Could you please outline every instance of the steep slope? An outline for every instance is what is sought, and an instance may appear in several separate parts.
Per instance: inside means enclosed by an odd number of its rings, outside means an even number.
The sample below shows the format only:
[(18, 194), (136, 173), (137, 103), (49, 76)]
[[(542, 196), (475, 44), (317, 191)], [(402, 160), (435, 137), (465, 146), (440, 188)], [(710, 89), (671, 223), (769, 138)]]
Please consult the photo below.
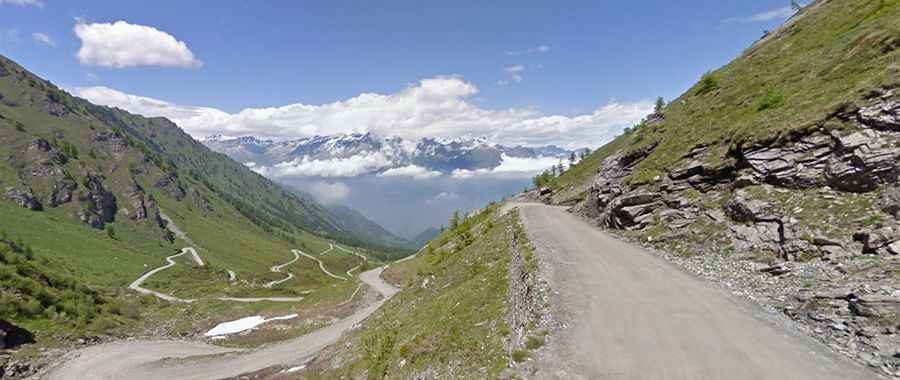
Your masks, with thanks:
[(539, 197), (549, 202), (576, 204), (576, 210), (623, 236), (672, 254), (668, 257), (798, 321), (817, 337), (853, 358), (886, 374), (898, 374), (900, 362), (894, 355), (900, 344), (894, 330), (900, 323), (900, 283), (895, 276), (900, 245), (900, 223), (897, 219), (900, 163), (900, 1), (830, 0), (815, 2), (720, 69), (707, 73), (697, 84), (664, 108), (557, 178), (547, 181), (551, 193)]
[[(57, 303), (53, 290), (43, 291), (36, 285), (27, 285), (26, 291), (13, 291), (16, 297), (0, 296), (0, 318), (20, 326), (34, 327), (35, 340), (43, 347), (70, 342), (95, 331), (113, 335), (148, 328), (155, 334), (191, 335), (194, 322), (284, 306), (211, 303), (175, 305), (141, 297), (125, 290), (128, 284), (186, 246), (194, 246), (206, 264), (201, 267), (185, 261), (154, 276), (142, 286), (184, 298), (292, 296), (314, 292), (295, 311), (325, 310), (341, 303), (355, 290), (355, 284), (326, 276), (316, 265), (299, 265), (284, 269), (294, 276), (269, 290), (260, 284), (283, 279), (285, 274), (271, 272), (271, 266), (290, 261), (292, 248), (312, 253), (325, 252), (334, 242), (366, 247), (370, 256), (388, 259), (403, 252), (359, 239), (342, 228), (331, 211), (313, 201), (298, 196), (219, 153), (212, 152), (165, 119), (140, 117), (120, 110), (96, 106), (62, 91), (4, 57), (0, 57), (0, 215), (0, 229), (13, 241), (27, 241), (37, 269), (50, 271), (62, 279), (64, 288)], [(121, 318), (103, 311), (108, 302), (99, 297), (90, 302), (71, 303), (88, 297), (76, 294), (86, 289), (135, 307), (138, 318)], [(322, 257), (323, 265), (341, 273), (361, 264), (361, 258), (350, 254), (335, 254)], [(71, 307), (94, 317), (82, 323), (61, 323), (77, 316), (69, 311)], [(23, 296), (37, 292), (39, 305)], [(16, 355), (42, 355), (35, 348)], [(38, 275), (54, 286), (57, 277)], [(153, 321), (169, 321), (161, 329)], [(238, 279), (229, 282), (230, 272)], [(22, 278), (15, 283), (32, 283)]]
[[(537, 261), (515, 211), (505, 214), (494, 204), (480, 213), (464, 219), (432, 241), (415, 258), (391, 264), (382, 276), (403, 289), (362, 324), (361, 328), (346, 334), (338, 342), (322, 352), (302, 370), (273, 376), (280, 379), (331, 379), (336, 378), (371, 379), (449, 378), (472, 379), (499, 378), (501, 373), (509, 374), (511, 363), (524, 361), (543, 339), (538, 322), (542, 310), (538, 303), (542, 296), (536, 273)], [(277, 368), (257, 373), (264, 378), (283, 369)]]
[(422, 247), (431, 240), (438, 236), (441, 232), (438, 228), (431, 227), (424, 230), (418, 234), (410, 240), (416, 247)]
[(359, 239), (389, 247), (402, 247), (408, 249), (413, 249), (418, 248), (411, 242), (396, 236), (386, 230), (357, 211), (348, 207), (337, 205), (333, 205), (329, 207), (329, 211), (334, 214), (337, 222), (342, 229), (350, 232)]

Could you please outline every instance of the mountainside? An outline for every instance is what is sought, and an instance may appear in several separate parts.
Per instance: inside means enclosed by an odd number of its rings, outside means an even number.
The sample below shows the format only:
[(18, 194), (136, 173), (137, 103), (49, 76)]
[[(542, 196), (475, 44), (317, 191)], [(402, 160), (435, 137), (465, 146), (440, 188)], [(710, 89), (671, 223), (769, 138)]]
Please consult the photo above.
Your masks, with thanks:
[(698, 83), (668, 105), (558, 177), (547, 180), (547, 189), (529, 194), (549, 202), (576, 205), (575, 210), (623, 236), (668, 253), (669, 258), (768, 307), (784, 312), (821, 340), (862, 363), (887, 374), (900, 375), (900, 360), (894, 355), (900, 347), (900, 282), (896, 276), (900, 251), (900, 88), (900, 1), (830, 0), (812, 3), (724, 67), (707, 73)]
[(343, 230), (350, 231), (359, 239), (370, 242), (376, 242), (389, 247), (405, 247), (409, 249), (419, 248), (412, 243), (389, 232), (379, 225), (358, 212), (350, 208), (338, 205), (333, 205), (328, 208), (336, 217), (337, 220)]
[[(197, 267), (185, 263), (154, 276), (145, 286), (160, 291), (198, 297), (235, 297), (306, 294), (320, 289), (315, 301), (294, 310), (338, 304), (354, 292), (354, 285), (329, 276), (312, 265), (295, 267), (288, 279), (270, 269), (273, 263), (284, 263), (291, 259), (291, 249), (322, 253), (338, 242), (363, 248), (370, 258), (393, 259), (407, 251), (354, 235), (356, 220), (346, 221), (327, 208), (280, 186), (224, 155), (209, 150), (166, 119), (140, 117), (121, 110), (98, 106), (71, 96), (0, 55), (0, 237), (0, 291), (0, 335), (25, 328), (42, 347), (88, 334), (112, 335), (133, 332), (149, 319), (177, 320), (186, 314), (195, 319), (221, 318), (228, 304), (179, 305), (143, 298), (127, 290), (128, 284), (184, 247), (195, 247), (199, 255)], [(322, 258), (323, 264), (342, 272), (362, 265), (363, 258), (349, 253)], [(163, 330), (179, 335), (192, 326), (173, 323)], [(256, 311), (278, 305), (256, 306)]]
[(208, 136), (201, 141), (212, 150), (226, 154), (238, 161), (251, 164), (255, 168), (265, 168), (284, 163), (300, 163), (304, 162), (367, 158), (373, 162), (362, 171), (350, 174), (383, 173), (387, 170), (415, 166), (431, 171), (450, 173), (456, 170), (492, 169), (501, 165), (505, 158), (553, 158), (565, 160), (574, 152), (552, 145), (537, 147), (509, 147), (489, 143), (484, 139), (467, 139), (451, 140), (426, 138), (419, 141), (410, 141), (397, 137), (381, 137), (369, 133), (329, 136), (318, 136), (298, 140), (276, 141), (256, 138), (251, 136), (231, 138), (220, 136)]
[(439, 229), (432, 227), (422, 231), (410, 240), (416, 247), (421, 247), (428, 243), (431, 240), (438, 236), (441, 232)]

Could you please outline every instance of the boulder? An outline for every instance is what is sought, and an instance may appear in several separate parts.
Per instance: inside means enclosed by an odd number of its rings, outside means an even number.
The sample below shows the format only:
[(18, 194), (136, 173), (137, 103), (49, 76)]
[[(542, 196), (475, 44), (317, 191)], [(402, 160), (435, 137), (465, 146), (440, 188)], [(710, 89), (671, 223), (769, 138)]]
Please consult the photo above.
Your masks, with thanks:
[(163, 189), (170, 195), (178, 201), (181, 201), (186, 195), (185, 191), (182, 187), (176, 176), (171, 174), (167, 174), (161, 178), (152, 186)]
[(886, 246), (887, 251), (891, 254), (896, 255), (900, 254), (900, 241), (894, 241)]
[(128, 149), (128, 143), (126, 140), (114, 133), (108, 132), (99, 132), (94, 135), (94, 141), (104, 146), (114, 153), (122, 152)]
[(601, 222), (607, 227), (619, 229), (624, 229), (638, 226), (641, 227), (649, 220), (645, 219), (640, 222), (635, 219), (641, 216), (648, 214), (665, 205), (660, 201), (661, 197), (658, 193), (642, 192), (636, 192), (623, 195), (612, 199), (606, 207), (604, 207), (601, 213)]
[(82, 194), (79, 198), (85, 208), (79, 213), (79, 218), (85, 223), (94, 228), (102, 229), (106, 223), (114, 222), (118, 207), (115, 195), (106, 189), (100, 177), (96, 175), (90, 174), (85, 178), (83, 184), (88, 193)]
[(539, 189), (539, 195), (541, 196), (550, 195), (552, 191), (552, 189), (548, 187), (543, 187)]
[(900, 186), (895, 184), (884, 189), (877, 202), (877, 206), (884, 212), (893, 216), (896, 218), (900, 218)]
[(134, 178), (132, 178), (131, 183), (131, 189), (129, 195), (132, 201), (132, 205), (135, 210), (135, 214), (130, 214), (129, 217), (133, 220), (142, 220), (147, 219), (148, 215), (147, 208), (145, 204), (144, 195), (144, 191)]
[(48, 200), (49, 207), (55, 207), (72, 201), (74, 191), (78, 186), (76, 182), (70, 178), (63, 177), (65, 178), (60, 178), (55, 181), (53, 188)]
[(889, 250), (888, 246), (895, 243), (896, 237), (895, 239), (893, 231), (888, 228), (883, 228), (876, 231), (860, 231), (853, 234), (853, 240), (863, 244), (862, 253), (869, 254), (877, 254)]
[(31, 189), (26, 187), (22, 191), (14, 187), (8, 187), (6, 190), (6, 196), (11, 200), (20, 206), (35, 211), (39, 211), (43, 210), (42, 204), (35, 198)]
[(856, 315), (872, 318), (881, 318), (889, 320), (895, 320), (900, 314), (900, 297), (895, 296), (877, 295), (874, 294), (870, 295), (858, 295), (850, 298), (849, 306), (851, 311)]
[(767, 203), (763, 201), (749, 198), (748, 194), (742, 190), (736, 190), (730, 199), (725, 202), (724, 207), (725, 213), (733, 220), (739, 222), (751, 222), (772, 221), (780, 219), (773, 214), (772, 207)]
[(900, 172), (897, 165), (897, 160), (900, 156), (900, 147), (897, 147), (893, 138), (871, 129), (864, 129), (842, 137), (838, 132), (834, 132), (834, 136), (839, 142), (839, 149), (835, 155), (829, 158), (825, 173), (825, 177), (828, 185), (837, 190), (851, 192), (869, 192), (877, 189), (880, 184), (896, 182)]
[[(805, 188), (819, 186), (823, 181), (822, 175), (825, 169), (827, 160), (834, 150), (834, 142), (831, 136), (817, 131), (794, 142), (789, 145), (773, 147), (764, 145), (748, 149), (742, 154), (742, 158), (754, 171), (755, 181), (790, 187)], [(749, 181), (744, 179), (744, 183)]]
[(736, 252), (767, 251), (781, 253), (781, 243), (780, 224), (773, 222), (761, 222), (752, 224), (738, 224), (730, 226), (733, 237), (733, 247)]
[(15, 325), (3, 319), (0, 319), (0, 349), (14, 349), (24, 344), (34, 343), (35, 342), (33, 333), (25, 329)]
[(892, 95), (889, 91), (883, 95), (881, 100), (868, 107), (864, 107), (859, 110), (857, 118), (860, 123), (864, 125), (879, 129), (896, 131), (900, 130), (900, 101), (886, 99)]

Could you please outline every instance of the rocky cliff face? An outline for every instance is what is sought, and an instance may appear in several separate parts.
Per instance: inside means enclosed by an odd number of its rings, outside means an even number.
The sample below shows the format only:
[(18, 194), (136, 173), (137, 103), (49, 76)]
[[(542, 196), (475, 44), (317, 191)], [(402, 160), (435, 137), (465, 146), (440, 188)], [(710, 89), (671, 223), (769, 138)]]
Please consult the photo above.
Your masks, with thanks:
[(734, 145), (720, 156), (708, 146), (697, 146), (678, 161), (679, 165), (648, 183), (633, 186), (627, 179), (633, 167), (652, 152), (655, 146), (612, 154), (602, 161), (584, 202), (575, 207), (578, 211), (626, 237), (671, 254), (699, 272), (792, 317), (819, 338), (848, 355), (887, 374), (900, 375), (900, 276), (900, 219), (900, 98), (896, 89), (880, 89), (871, 93), (867, 106), (859, 108), (842, 107), (814, 127), (792, 135), (747, 146)]

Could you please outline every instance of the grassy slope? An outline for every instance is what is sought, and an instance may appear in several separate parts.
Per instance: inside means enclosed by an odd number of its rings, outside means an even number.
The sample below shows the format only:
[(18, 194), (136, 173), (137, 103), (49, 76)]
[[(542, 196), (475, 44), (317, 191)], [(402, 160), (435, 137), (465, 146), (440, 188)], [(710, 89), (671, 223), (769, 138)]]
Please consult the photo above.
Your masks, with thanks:
[[(96, 291), (143, 305), (141, 322), (121, 320), (124, 329), (139, 326), (155, 327), (160, 320), (193, 320), (265, 310), (296, 310), (343, 302), (355, 288), (354, 281), (341, 281), (324, 276), (313, 261), (304, 258), (286, 269), (297, 276), (272, 290), (259, 289), (258, 284), (284, 276), (271, 273), (268, 267), (291, 260), (293, 247), (315, 254), (327, 249), (330, 238), (354, 242), (332, 226), (332, 222), (318, 213), (318, 204), (295, 196), (222, 155), (209, 151), (165, 119), (148, 119), (96, 105), (71, 97), (0, 55), (0, 188), (30, 186), (45, 205), (43, 211), (30, 211), (16, 205), (0, 193), (0, 229), (14, 239), (21, 239), (31, 246), (38, 261), (53, 263), (55, 270)], [(132, 220), (120, 212), (113, 223), (114, 237), (78, 221), (78, 193), (84, 191), (83, 178), (89, 172), (101, 174), (105, 188), (115, 193), (119, 207), (133, 210), (129, 195), (132, 177), (194, 242), (209, 267), (201, 270), (190, 267), (187, 262), (155, 276), (148, 284), (160, 286), (157, 290), (203, 296), (223, 294), (238, 295), (296, 294), (306, 290), (316, 290), (302, 304), (290, 305), (265, 303), (252, 305), (206, 302), (190, 306), (169, 304), (123, 291), (124, 287), (145, 271), (164, 264), (164, 257), (175, 253), (186, 244), (178, 239), (173, 244), (161, 239), (162, 232), (153, 220)], [(28, 174), (30, 164), (22, 153), (37, 138), (78, 148), (61, 167), (79, 183), (74, 201), (52, 208), (45, 203), (53, 182)], [(0, 317), (37, 329), (38, 342), (89, 332), (82, 326), (63, 326), (64, 333), (44, 327), (53, 324), (50, 318), (2, 313)], [(323, 258), (327, 267), (340, 274), (361, 262), (358, 258), (336, 250)], [(153, 183), (168, 174), (175, 174), (187, 196), (180, 201)], [(96, 134), (117, 132), (128, 139), (128, 146), (120, 153), (94, 140)], [(165, 329), (178, 334), (191, 331), (191, 325), (175, 322)], [(68, 112), (62, 116), (52, 116), (47, 107), (63, 104)], [(226, 270), (237, 271), (239, 282), (228, 284)], [(378, 251), (371, 254), (390, 258), (392, 252)]]
[[(317, 360), (301, 377), (311, 379), (325, 379), (345, 377), (378, 379), (382, 377), (396, 379), (412, 378), (413, 374), (428, 374), (424, 377), (444, 376), (450, 378), (496, 378), (508, 363), (507, 349), (509, 329), (506, 324), (507, 277), (510, 260), (510, 242), (518, 219), (515, 212), (499, 217), (495, 206), (485, 212), (470, 218), (457, 229), (447, 230), (430, 243), (434, 248), (423, 251), (414, 259), (392, 265), (383, 275), (390, 280), (399, 283), (403, 290), (366, 321), (363, 328), (345, 337)], [(342, 363), (337, 369), (328, 362)]]
[[(679, 160), (695, 146), (710, 145), (714, 147), (706, 160), (715, 164), (726, 150), (739, 145), (747, 146), (756, 141), (776, 139), (795, 131), (814, 127), (843, 104), (860, 104), (870, 90), (900, 83), (900, 0), (822, 0), (810, 6), (774, 34), (746, 50), (741, 56), (725, 66), (712, 72), (665, 108), (665, 122), (654, 126), (641, 126), (591, 155), (585, 163), (583, 170), (570, 171), (551, 184), (556, 190), (576, 187), (582, 191), (590, 185), (591, 174), (606, 155), (610, 154), (610, 148), (632, 150), (658, 143), (658, 147), (638, 166), (629, 181), (634, 184), (646, 183), (678, 165)], [(830, 128), (843, 128), (843, 125), (826, 125)]]

